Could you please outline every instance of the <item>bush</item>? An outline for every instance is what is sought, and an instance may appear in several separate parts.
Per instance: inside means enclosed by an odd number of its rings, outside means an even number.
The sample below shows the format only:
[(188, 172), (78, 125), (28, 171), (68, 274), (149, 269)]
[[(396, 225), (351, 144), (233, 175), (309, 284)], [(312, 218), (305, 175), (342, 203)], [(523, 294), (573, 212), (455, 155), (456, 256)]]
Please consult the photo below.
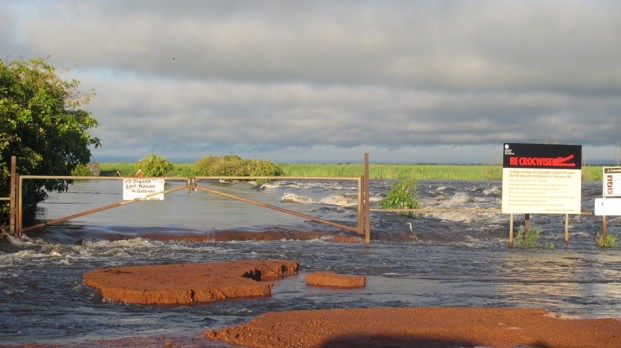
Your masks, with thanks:
[(213, 156), (204, 157), (196, 162), (192, 170), (192, 174), (196, 176), (279, 176), (283, 173), (278, 166), (269, 161), (263, 160), (253, 160), (243, 159), (236, 155), (228, 155), (223, 157)]
[[(415, 209), (419, 208), (418, 201), (417, 183), (414, 177), (394, 184), (388, 192), (385, 198), (378, 202), (377, 205), (384, 208), (395, 209)], [(410, 217), (415, 217), (414, 212), (406, 212), (405, 214)]]
[(599, 247), (606, 248), (610, 248), (614, 247), (616, 243), (616, 239), (614, 236), (607, 234), (605, 239), (603, 235), (598, 234), (597, 237), (597, 244)]
[(550, 249), (555, 247), (553, 243), (551, 243), (541, 245), (540, 241), (542, 234), (542, 229), (533, 228), (526, 231), (525, 230), (523, 225), (519, 227), (519, 228), (516, 234), (516, 238), (515, 239), (518, 247), (523, 248), (546, 248)]
[(92, 176), (94, 175), (90, 165), (86, 164), (79, 164), (72, 170), (71, 175), (74, 176)]
[(170, 172), (174, 169), (174, 165), (162, 157), (154, 154), (150, 154), (149, 156), (140, 160), (136, 167), (137, 169), (141, 171), (144, 176), (151, 177), (160, 177), (165, 175)]

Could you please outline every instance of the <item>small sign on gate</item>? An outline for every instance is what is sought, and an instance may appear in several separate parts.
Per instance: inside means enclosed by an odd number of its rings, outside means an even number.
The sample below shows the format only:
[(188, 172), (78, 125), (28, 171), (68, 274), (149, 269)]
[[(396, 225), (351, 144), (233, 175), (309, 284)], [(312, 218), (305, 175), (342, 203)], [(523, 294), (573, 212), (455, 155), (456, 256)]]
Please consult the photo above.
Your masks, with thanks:
[(165, 180), (161, 178), (127, 178), (123, 180), (123, 200), (134, 200), (138, 199), (143, 200), (164, 200), (164, 193), (163, 195)]

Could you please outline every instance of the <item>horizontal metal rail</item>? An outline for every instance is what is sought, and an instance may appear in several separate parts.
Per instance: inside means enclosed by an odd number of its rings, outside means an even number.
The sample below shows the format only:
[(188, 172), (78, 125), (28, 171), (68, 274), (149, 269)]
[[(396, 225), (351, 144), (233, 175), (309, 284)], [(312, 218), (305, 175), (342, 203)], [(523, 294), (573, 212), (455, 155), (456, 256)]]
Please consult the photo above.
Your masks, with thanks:
[(428, 208), (406, 209), (402, 209), (380, 208), (372, 208), (369, 210), (376, 212), (418, 212), (422, 213), (431, 212), (485, 212), (500, 213), (502, 209), (492, 208)]
[[(406, 209), (377, 208), (372, 208), (369, 210), (376, 212), (417, 212), (421, 213), (444, 212), (462, 212), (485, 213), (502, 213), (502, 210), (497, 208), (428, 208)], [(593, 215), (593, 212), (581, 212), (576, 214), (568, 214), (571, 215), (582, 215), (589, 216)], [(559, 215), (567, 215), (565, 214), (556, 214)]]
[[(139, 177), (129, 176), (125, 177), (121, 176), (57, 176), (35, 175), (21, 175), (19, 179), (52, 180), (115, 180), (149, 178), (153, 177)], [(164, 179), (170, 181), (186, 181), (189, 177), (157, 177), (157, 179)]]
[(21, 175), (20, 178), (25, 179), (54, 180), (119, 180), (128, 179), (153, 178), (164, 179), (168, 181), (184, 181), (191, 177), (195, 178), (197, 180), (317, 180), (340, 181), (358, 181), (359, 177), (332, 177), (298, 176), (185, 176), (181, 177), (177, 176), (153, 177), (118, 176), (58, 176), (36, 175)]
[(360, 179), (357, 177), (327, 177), (305, 176), (195, 176), (194, 178), (197, 180), (319, 180), (342, 181), (357, 181)]

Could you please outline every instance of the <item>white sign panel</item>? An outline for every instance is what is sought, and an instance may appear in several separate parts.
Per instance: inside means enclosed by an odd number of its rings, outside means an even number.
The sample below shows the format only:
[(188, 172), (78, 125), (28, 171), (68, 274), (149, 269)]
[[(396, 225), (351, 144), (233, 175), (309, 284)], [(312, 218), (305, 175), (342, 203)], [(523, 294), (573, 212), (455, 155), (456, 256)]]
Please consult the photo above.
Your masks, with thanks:
[(621, 197), (621, 167), (603, 167), (603, 197)]
[(576, 187), (581, 188), (581, 171), (569, 170), (543, 170), (516, 168), (503, 168), (503, 178), (502, 213), (562, 214), (570, 214), (581, 213), (581, 202), (580, 195), (575, 192)]
[(595, 215), (600, 216), (621, 216), (621, 199), (617, 198), (595, 198), (594, 211)]
[(160, 178), (127, 178), (123, 180), (123, 200), (133, 200), (137, 199), (144, 200), (164, 200), (164, 193), (155, 194), (155, 193), (164, 191), (165, 180)]
[(581, 212), (581, 145), (532, 144), (508, 143), (503, 146), (502, 213), (508, 214), (577, 214)]

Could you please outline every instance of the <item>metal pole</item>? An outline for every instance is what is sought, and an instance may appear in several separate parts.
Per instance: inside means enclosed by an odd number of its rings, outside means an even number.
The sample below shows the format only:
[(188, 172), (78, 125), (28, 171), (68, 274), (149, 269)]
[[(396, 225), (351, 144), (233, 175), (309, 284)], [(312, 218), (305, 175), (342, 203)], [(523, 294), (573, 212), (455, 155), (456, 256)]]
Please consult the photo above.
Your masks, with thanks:
[(565, 248), (569, 247), (568, 246), (569, 238), (569, 214), (566, 214), (565, 217)]
[(17, 235), (20, 239), (23, 233), (22, 228), (23, 230), (23, 198), (22, 194), (23, 190), (23, 181), (21, 175), (16, 175), (17, 186), (16, 190), (17, 214)]
[(509, 248), (513, 248), (514, 240), (514, 214), (510, 214), (510, 222), (509, 241)]
[(364, 203), (365, 209), (364, 207), (365, 213), (364, 212), (365, 219), (365, 244), (369, 245), (371, 241), (370, 238), (371, 231), (370, 214), (370, 189), (369, 166), (369, 154), (365, 152), (364, 157), (364, 178), (365, 176), (364, 185)]
[(243, 198), (222, 192), (214, 190), (199, 186), (195, 186), (195, 188), (206, 192), (222, 196), (236, 200), (274, 210), (286, 213), (292, 215), (308, 219), (312, 221), (319, 222), (325, 224), (330, 225), (354, 232), (357, 232), (357, 228), (344, 225), (340, 224), (330, 221), (314, 217), (282, 208), (271, 205), (264, 203), (252, 200)]
[(364, 234), (364, 200), (363, 198), (364, 176), (360, 176), (358, 182), (358, 229), (357, 233), (360, 234)]
[(9, 233), (14, 236), (18, 235), (17, 234), (17, 190), (16, 171), (16, 156), (11, 156), (10, 171), (10, 194), (9, 221)]

